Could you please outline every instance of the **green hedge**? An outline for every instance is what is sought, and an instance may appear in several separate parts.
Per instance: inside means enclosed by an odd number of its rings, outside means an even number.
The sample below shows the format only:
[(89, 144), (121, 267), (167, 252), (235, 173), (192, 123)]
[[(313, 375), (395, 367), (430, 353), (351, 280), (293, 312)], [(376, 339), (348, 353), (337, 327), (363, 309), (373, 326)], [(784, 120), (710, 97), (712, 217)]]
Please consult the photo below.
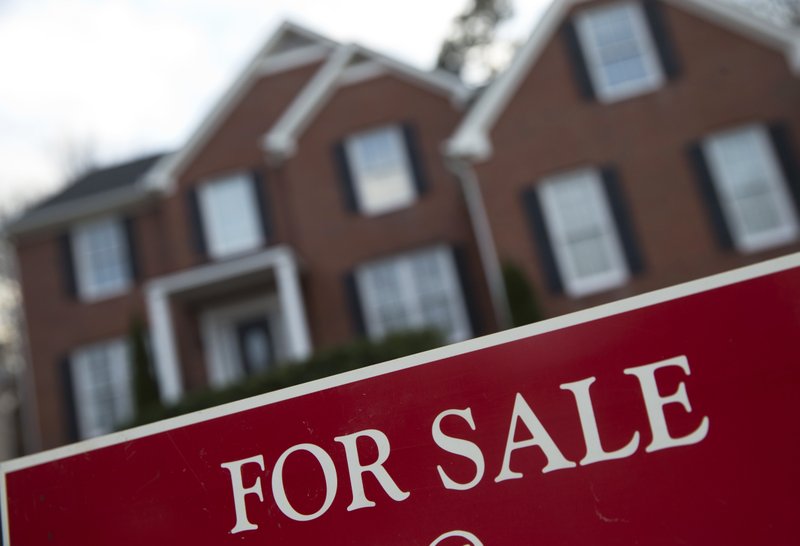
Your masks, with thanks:
[(378, 342), (361, 340), (336, 348), (319, 352), (303, 363), (288, 364), (268, 373), (249, 377), (242, 382), (222, 389), (197, 391), (189, 393), (176, 405), (165, 407), (154, 405), (140, 409), (136, 419), (130, 426), (140, 425), (257, 395), (385, 361), (435, 348), (443, 344), (442, 337), (437, 331), (420, 331), (392, 335)]
[(520, 326), (536, 322), (544, 318), (533, 287), (520, 267), (513, 263), (505, 262), (502, 269), (513, 327)]

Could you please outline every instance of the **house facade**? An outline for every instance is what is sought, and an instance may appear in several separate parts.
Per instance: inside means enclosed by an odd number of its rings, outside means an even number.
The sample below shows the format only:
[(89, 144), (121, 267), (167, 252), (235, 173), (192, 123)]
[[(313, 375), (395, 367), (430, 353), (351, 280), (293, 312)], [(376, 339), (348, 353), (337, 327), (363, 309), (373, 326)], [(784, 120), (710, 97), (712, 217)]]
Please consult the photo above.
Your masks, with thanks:
[(502, 272), (505, 263), (521, 268), (549, 317), (800, 249), (797, 200), (800, 123), (800, 40), (796, 34), (707, 0), (555, 1), (506, 72), (478, 94), (447, 73), (417, 69), (358, 45), (337, 43), (298, 26), (286, 23), (257, 55), (181, 150), (93, 172), (23, 215), (12, 227), (22, 284), (34, 390), (29, 400), (44, 448), (107, 432), (134, 415), (128, 340), (133, 322), (147, 323), (161, 399), (169, 404), (192, 390), (221, 386), (363, 335), (374, 339), (404, 328), (437, 327), (451, 343), (509, 326), (509, 312)]

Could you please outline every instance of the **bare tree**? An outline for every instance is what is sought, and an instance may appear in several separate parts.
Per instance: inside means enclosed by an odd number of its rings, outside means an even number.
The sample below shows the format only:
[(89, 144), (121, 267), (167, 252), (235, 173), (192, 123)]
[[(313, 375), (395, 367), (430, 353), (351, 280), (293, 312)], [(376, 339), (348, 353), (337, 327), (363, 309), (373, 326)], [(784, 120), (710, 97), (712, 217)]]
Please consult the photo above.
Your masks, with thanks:
[(18, 455), (19, 419), (19, 397), (17, 387), (24, 368), (21, 305), (20, 293), (16, 275), (11, 245), (4, 235), (4, 224), (10, 214), (5, 211), (0, 211), (0, 461)]
[(449, 36), (442, 44), (437, 62), (437, 67), (462, 76), (465, 69), (470, 64), (481, 65), (482, 70), (490, 75), (495, 72), (497, 68), (493, 61), (493, 49), (496, 45), (496, 30), (499, 25), (511, 18), (513, 11), (509, 0), (470, 0), (470, 4), (465, 11), (458, 15), (455, 19)]
[(800, 27), (800, 0), (726, 0), (746, 8), (756, 13), (760, 16), (779, 24), (796, 27)]
[(70, 182), (74, 181), (95, 169), (97, 165), (98, 147), (94, 138), (86, 135), (80, 136), (69, 134), (64, 136), (58, 141), (54, 147), (56, 160), (60, 167), (60, 172), (63, 180)]

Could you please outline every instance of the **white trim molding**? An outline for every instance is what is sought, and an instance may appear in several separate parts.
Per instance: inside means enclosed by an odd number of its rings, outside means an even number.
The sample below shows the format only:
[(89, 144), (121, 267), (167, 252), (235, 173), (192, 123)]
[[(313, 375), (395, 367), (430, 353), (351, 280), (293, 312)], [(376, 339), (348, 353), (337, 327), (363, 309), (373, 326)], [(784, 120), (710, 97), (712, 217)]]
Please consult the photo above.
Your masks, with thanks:
[[(571, 8), (588, 0), (554, 0), (544, 13), (528, 39), (515, 56), (510, 65), (489, 87), (471, 108), (446, 145), (446, 153), (452, 157), (458, 157), (478, 162), (488, 159), (493, 152), (489, 134), (498, 118), (540, 56)], [(777, 50), (784, 55), (792, 73), (800, 75), (800, 37), (796, 31), (773, 24), (754, 15), (743, 8), (718, 0), (663, 0), (674, 6)]]
[(329, 58), (297, 96), (269, 132), (262, 138), (262, 145), (267, 152), (275, 158), (283, 158), (295, 153), (297, 140), (302, 132), (327, 98), (331, 95), (334, 89), (333, 85), (342, 71), (351, 60), (355, 52), (354, 46), (348, 44), (339, 47)]
[[(287, 21), (282, 23), (265, 45), (261, 48), (194, 131), (184, 146), (170, 158), (156, 176), (150, 178), (149, 183), (163, 191), (169, 192), (174, 189), (176, 178), (214, 134), (257, 82), (263, 77), (323, 60), (335, 48), (337, 43), (293, 22)], [(295, 50), (275, 51), (282, 39), (291, 34), (296, 35), (316, 44), (301, 46)]]
[(171, 309), (171, 297), (183, 292), (231, 280), (244, 275), (270, 269), (274, 271), (280, 312), (286, 327), (286, 357), (292, 360), (303, 360), (311, 354), (312, 348), (299, 277), (299, 268), (295, 254), (289, 247), (277, 246), (262, 252), (231, 261), (210, 264), (179, 272), (153, 280), (145, 286), (146, 301), (151, 331), (156, 374), (159, 385), (161, 399), (166, 403), (176, 403), (183, 394), (183, 380), (176, 346)]
[(424, 71), (360, 45), (354, 44), (342, 44), (311, 79), (275, 124), (262, 138), (262, 147), (269, 157), (271, 163), (279, 163), (295, 153), (298, 141), (304, 130), (339, 88), (356, 83), (360, 83), (389, 73), (448, 96), (457, 105), (464, 105), (472, 92), (455, 76), (441, 70)]

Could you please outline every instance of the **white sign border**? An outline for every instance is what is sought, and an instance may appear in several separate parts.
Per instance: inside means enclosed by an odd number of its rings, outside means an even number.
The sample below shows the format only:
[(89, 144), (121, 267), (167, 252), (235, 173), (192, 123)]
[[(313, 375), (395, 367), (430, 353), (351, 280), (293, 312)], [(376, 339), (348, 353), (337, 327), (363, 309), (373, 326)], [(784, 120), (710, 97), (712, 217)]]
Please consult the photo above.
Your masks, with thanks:
[(65, 458), (210, 420), (277, 403), (286, 400), (415, 367), (452, 357), (632, 311), (795, 268), (800, 267), (800, 252), (799, 252), (700, 279), (619, 300), (591, 308), (412, 355), (233, 402), (99, 437), (0, 463), (0, 501), (2, 505), (2, 524), (4, 543), (10, 546), (6, 476), (13, 472)]

